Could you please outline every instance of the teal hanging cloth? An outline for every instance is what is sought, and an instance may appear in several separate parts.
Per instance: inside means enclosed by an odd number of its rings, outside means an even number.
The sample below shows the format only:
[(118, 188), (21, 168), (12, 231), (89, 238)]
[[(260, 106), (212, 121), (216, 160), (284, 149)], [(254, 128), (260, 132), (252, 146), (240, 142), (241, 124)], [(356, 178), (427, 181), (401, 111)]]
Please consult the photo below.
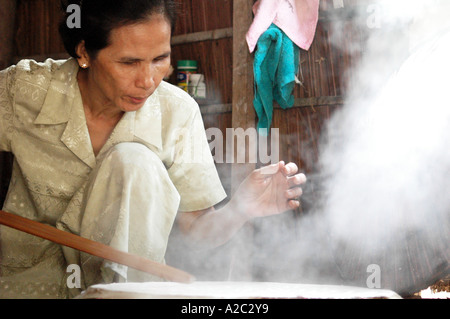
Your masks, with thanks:
[(273, 102), (274, 100), (284, 109), (292, 107), (294, 103), (293, 91), (297, 72), (299, 65), (299, 58), (300, 50), (298, 46), (294, 44), (284, 32), (274, 24), (273, 24), (259, 37), (254, 59), (254, 84), (255, 94), (253, 104), (258, 117), (258, 122), (257, 126), (259, 133), (266, 136), (272, 122), (273, 108)]

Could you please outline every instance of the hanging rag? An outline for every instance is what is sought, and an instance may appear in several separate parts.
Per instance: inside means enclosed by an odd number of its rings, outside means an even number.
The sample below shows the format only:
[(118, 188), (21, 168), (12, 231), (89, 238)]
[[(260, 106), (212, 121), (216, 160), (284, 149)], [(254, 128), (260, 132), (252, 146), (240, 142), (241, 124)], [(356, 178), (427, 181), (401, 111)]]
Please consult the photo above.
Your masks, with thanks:
[(299, 49), (308, 50), (313, 42), (318, 20), (319, 0), (258, 0), (253, 7), (254, 19), (246, 35), (246, 40), (251, 54), (255, 51), (254, 69), (255, 81), (255, 91), (254, 106), (259, 119), (258, 126), (261, 135), (266, 135), (272, 121), (273, 105), (273, 99), (283, 108), (292, 107), (294, 100), (292, 93), (295, 82), (299, 83), (295, 73), (299, 70)]
[(273, 102), (274, 100), (284, 109), (288, 108), (293, 106), (294, 100), (292, 93), (295, 83), (296, 73), (299, 66), (299, 60), (300, 48), (292, 42), (288, 36), (278, 27), (274, 24), (271, 24), (267, 31), (260, 36), (254, 58), (254, 83), (255, 95), (253, 103), (258, 117), (258, 121), (257, 128), (261, 135), (266, 135), (271, 125), (273, 112)]
[(308, 50), (313, 41), (317, 25), (319, 13), (319, 0), (258, 0), (253, 7), (254, 19), (246, 35), (247, 43), (251, 54), (255, 49), (259, 38), (269, 27), (273, 23), (281, 29), (300, 49)]

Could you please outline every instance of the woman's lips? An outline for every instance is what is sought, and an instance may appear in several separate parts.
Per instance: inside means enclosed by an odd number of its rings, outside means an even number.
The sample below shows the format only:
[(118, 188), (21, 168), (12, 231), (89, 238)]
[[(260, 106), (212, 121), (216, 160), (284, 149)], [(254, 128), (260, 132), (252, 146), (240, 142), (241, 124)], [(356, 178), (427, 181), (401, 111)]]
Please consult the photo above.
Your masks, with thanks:
[(145, 102), (148, 98), (149, 97), (135, 97), (129, 96), (130, 101), (134, 104), (141, 104)]

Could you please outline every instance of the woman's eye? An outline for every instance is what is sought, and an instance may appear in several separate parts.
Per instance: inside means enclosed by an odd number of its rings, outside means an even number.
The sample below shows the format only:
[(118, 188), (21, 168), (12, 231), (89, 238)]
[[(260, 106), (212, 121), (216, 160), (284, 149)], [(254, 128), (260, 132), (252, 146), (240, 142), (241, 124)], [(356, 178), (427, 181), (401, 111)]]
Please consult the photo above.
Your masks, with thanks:
[(122, 61), (118, 61), (123, 65), (130, 66), (135, 65), (139, 62), (135, 60), (120, 60)]
[(159, 57), (155, 58), (154, 62), (155, 61), (157, 62), (164, 61), (170, 57), (168, 56), (163, 56)]

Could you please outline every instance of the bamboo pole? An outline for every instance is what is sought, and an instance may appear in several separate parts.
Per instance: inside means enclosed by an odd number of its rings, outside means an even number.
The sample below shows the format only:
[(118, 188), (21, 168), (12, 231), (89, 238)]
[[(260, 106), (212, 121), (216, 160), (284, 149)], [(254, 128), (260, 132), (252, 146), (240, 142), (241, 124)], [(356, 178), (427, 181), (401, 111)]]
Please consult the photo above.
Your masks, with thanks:
[(53, 242), (117, 263), (151, 274), (170, 281), (185, 283), (193, 282), (195, 278), (191, 275), (175, 268), (146, 259), (142, 257), (118, 250), (104, 244), (87, 239), (71, 233), (60, 230), (54, 227), (31, 220), (20, 216), (5, 212), (0, 210), (0, 224), (4, 225)]

